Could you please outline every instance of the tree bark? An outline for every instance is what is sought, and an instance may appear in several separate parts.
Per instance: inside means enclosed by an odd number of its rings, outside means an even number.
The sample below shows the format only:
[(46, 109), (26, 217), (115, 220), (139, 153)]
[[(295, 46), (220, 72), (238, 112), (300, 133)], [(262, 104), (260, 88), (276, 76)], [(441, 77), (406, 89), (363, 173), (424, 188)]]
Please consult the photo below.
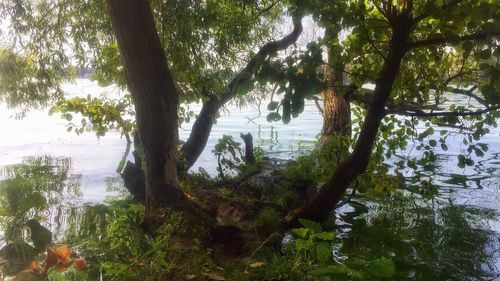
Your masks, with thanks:
[(376, 81), (376, 85), (373, 98), (369, 106), (360, 134), (359, 138), (351, 155), (339, 164), (330, 179), (311, 200), (302, 207), (289, 213), (285, 219), (288, 227), (296, 227), (298, 224), (298, 219), (302, 218), (319, 221), (323, 221), (327, 219), (329, 215), (338, 203), (350, 184), (354, 181), (356, 177), (363, 173), (367, 168), (380, 123), (385, 115), (385, 105), (390, 96), (393, 84), (399, 72), (402, 60), (408, 50), (408, 43), (409, 35), (413, 26), (408, 14), (404, 13), (395, 17), (392, 27), (393, 31), (389, 45), (389, 50), (380, 73)]
[(186, 161), (186, 167), (181, 168), (186, 171), (191, 167), (192, 167), (203, 151), (205, 147), (209, 137), (217, 114), (219, 110), (222, 105), (217, 99), (216, 97), (212, 96), (208, 101), (204, 102), (202, 108), (193, 125), (191, 131), (190, 135), (182, 147), (182, 151)]
[[(324, 67), (324, 72), (326, 83), (326, 89), (322, 92), (323, 104), (323, 124), (320, 138), (316, 146), (319, 149), (323, 148), (328, 142), (329, 137), (336, 134), (343, 136), (350, 136), (351, 130), (351, 118), (350, 103), (344, 94), (343, 90), (346, 88), (344, 84), (343, 74), (340, 69), (334, 69), (333, 65), (335, 65), (334, 52), (331, 48), (327, 48), (328, 64)], [(330, 40), (337, 38), (339, 35), (339, 31), (328, 28), (325, 31), (325, 39)]]
[(145, 157), (144, 162), (146, 216), (162, 208), (173, 208), (186, 198), (185, 194), (180, 190), (177, 178), (177, 157), (178, 129), (177, 118), (178, 94), (171, 76), (156, 29), (151, 9), (147, 0), (108, 0), (108, 11), (110, 15), (126, 74), (128, 88), (134, 99), (136, 114), (136, 120)]
[(324, 147), (328, 142), (328, 138), (333, 135), (338, 134), (344, 136), (349, 136), (351, 132), (351, 121), (350, 102), (345, 97), (341, 91), (342, 75), (340, 72), (333, 69), (329, 66), (327, 66), (326, 74), (327, 76), (327, 87), (322, 94), (323, 100), (323, 124), (321, 132), (321, 135), (316, 147), (320, 149)]
[(253, 145), (253, 137), (251, 134), (251, 133), (244, 134), (240, 133), (240, 136), (243, 140), (245, 144), (245, 159), (246, 163), (251, 164), (255, 164), (256, 162)]

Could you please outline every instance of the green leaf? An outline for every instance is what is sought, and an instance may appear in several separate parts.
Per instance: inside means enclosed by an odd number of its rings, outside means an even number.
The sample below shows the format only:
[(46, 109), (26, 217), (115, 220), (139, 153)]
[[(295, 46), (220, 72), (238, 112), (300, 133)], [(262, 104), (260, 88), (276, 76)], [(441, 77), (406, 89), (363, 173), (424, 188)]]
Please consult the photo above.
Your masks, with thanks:
[(35, 249), (28, 244), (24, 242), (14, 242), (6, 245), (0, 249), (0, 257), (5, 260), (10, 261), (16, 260), (29, 262), (35, 259), (36, 255)]
[(268, 122), (278, 121), (281, 120), (281, 115), (279, 113), (275, 112), (272, 112), (268, 114), (266, 118)]
[(297, 238), (305, 238), (310, 230), (307, 228), (294, 228), (292, 229), (291, 230), (291, 234)]
[(475, 148), (475, 153), (477, 157), (483, 157), (484, 155), (484, 153), (481, 149)]
[(46, 247), (50, 245), (52, 241), (52, 234), (48, 229), (44, 227), (35, 219), (32, 219), (26, 222), (26, 226), (30, 228), (31, 232), (31, 239), (36, 249), (40, 251), (44, 251)]
[(276, 110), (277, 106), (278, 108), (279, 102), (275, 101), (271, 101), (268, 105), (267, 108), (270, 111), (272, 111)]
[(491, 55), (491, 51), (490, 49), (487, 49), (483, 50), (478, 53), (478, 57), (481, 59), (486, 60), (490, 59)]
[(318, 239), (321, 240), (329, 241), (333, 241), (334, 237), (335, 237), (335, 233), (333, 231), (331, 232), (323, 232), (314, 234), (313, 237)]
[(302, 251), (309, 251), (310, 249), (313, 245), (313, 241), (309, 240), (302, 239), (298, 239), (295, 241), (295, 245), (297, 249), (297, 250)]
[(332, 248), (330, 243), (326, 242), (320, 242), (316, 244), (316, 257), (319, 262), (324, 263), (331, 261), (333, 256), (332, 252)]
[(469, 41), (465, 41), (464, 43), (463, 41), (462, 47), (464, 51), (464, 57), (467, 58), (470, 54), (472, 50), (473, 46), (473, 43)]
[(382, 259), (373, 261), (368, 265), (367, 270), (369, 274), (378, 278), (391, 278), (394, 274), (396, 270), (396, 267), (393, 260), (391, 259), (384, 258)]
[(323, 231), (322, 225), (318, 223), (310, 220), (304, 219), (299, 219), (300, 224), (301, 224), (305, 227), (311, 230), (315, 233), (319, 233)]
[(47, 206), (47, 202), (46, 197), (39, 193), (33, 193), (24, 198), (20, 200), (18, 207), (18, 212), (22, 213), (26, 213), (31, 209), (45, 209)]

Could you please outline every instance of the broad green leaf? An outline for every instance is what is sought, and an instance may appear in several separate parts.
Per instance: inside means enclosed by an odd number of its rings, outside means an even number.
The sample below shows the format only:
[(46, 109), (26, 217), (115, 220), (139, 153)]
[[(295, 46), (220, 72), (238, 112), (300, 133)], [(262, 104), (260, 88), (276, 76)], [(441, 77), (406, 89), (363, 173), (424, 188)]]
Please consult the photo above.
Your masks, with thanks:
[(279, 102), (275, 101), (271, 101), (268, 105), (267, 108), (270, 111), (272, 111), (276, 110), (277, 106), (278, 108)]
[(318, 223), (310, 220), (304, 219), (299, 219), (300, 224), (301, 224), (305, 227), (311, 230), (315, 233), (319, 233), (323, 231), (322, 225)]
[(332, 253), (332, 248), (330, 243), (326, 242), (323, 241), (316, 244), (315, 248), (316, 252), (316, 256), (317, 260), (321, 263), (325, 263), (331, 261), (332, 259), (333, 254)]
[(335, 233), (333, 231), (331, 232), (322, 232), (314, 234), (313, 237), (320, 240), (329, 241), (333, 241), (334, 237), (335, 237)]
[(272, 112), (267, 115), (266, 119), (268, 122), (272, 122), (281, 120), (281, 115), (279, 113), (275, 112)]
[(373, 261), (368, 265), (367, 270), (369, 274), (378, 278), (391, 278), (394, 274), (396, 270), (396, 267), (393, 260), (386, 258), (385, 258)]
[(305, 238), (309, 232), (310, 230), (307, 228), (293, 228), (292, 230), (291, 228), (291, 233), (296, 237), (301, 238)]

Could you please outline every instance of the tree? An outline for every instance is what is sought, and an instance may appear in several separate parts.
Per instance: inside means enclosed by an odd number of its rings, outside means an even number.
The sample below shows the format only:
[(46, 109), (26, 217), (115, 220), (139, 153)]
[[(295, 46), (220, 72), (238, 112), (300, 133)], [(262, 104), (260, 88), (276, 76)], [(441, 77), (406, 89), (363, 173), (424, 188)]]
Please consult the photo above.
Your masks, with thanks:
[[(166, 5), (161, 1), (151, 1), (151, 7), (164, 53), (176, 63), (170, 63), (179, 97), (184, 102), (203, 101), (202, 109), (196, 117), (189, 137), (182, 146), (179, 171), (186, 172), (195, 162), (205, 147), (214, 122), (220, 109), (232, 99), (245, 99), (252, 88), (254, 73), (264, 59), (293, 44), (302, 32), (301, 16), (297, 15), (293, 19), (294, 28), (291, 33), (278, 40), (267, 42), (253, 55), (253, 50), (263, 42), (270, 39), (276, 28), (274, 24), (282, 13), (282, 5), (274, 1), (259, 0), (250, 2), (226, 1), (209, 1), (205, 4), (186, 1), (175, 1)], [(98, 136), (103, 136), (108, 130), (118, 128), (130, 143), (129, 133), (133, 131), (133, 121), (122, 117), (126, 115), (135, 114), (129, 94), (119, 101), (97, 98), (77, 98), (62, 100), (63, 93), (59, 86), (61, 82), (71, 79), (71, 71), (62, 72), (50, 71), (50, 79), (32, 79), (49, 67), (61, 69), (63, 65), (70, 71), (69, 61), (76, 60), (81, 67), (93, 67), (97, 72), (91, 77), (103, 85), (115, 84), (125, 88), (126, 81), (116, 43), (110, 35), (112, 32), (102, 2), (88, 1), (66, 1), (59, 3), (43, 2), (36, 6), (31, 3), (2, 3), (2, 17), (10, 19), (15, 36), (13, 46), (20, 45), (28, 53), (32, 50), (44, 50), (43, 55), (57, 52), (59, 60), (50, 59), (40, 55), (33, 56), (35, 64), (29, 63), (23, 52), (4, 58), (5, 66), (15, 66), (18, 72), (2, 71), (5, 99), (13, 105), (43, 105), (58, 100), (51, 112), (62, 112), (63, 117), (69, 120), (68, 129), (80, 133), (92, 128)], [(136, 154), (136, 163), (127, 162), (122, 174), (128, 188), (143, 193), (144, 185), (141, 156)], [(71, 113), (81, 113), (84, 117), (80, 126), (72, 120)], [(74, 57), (63, 51), (69, 40), (73, 43)], [(56, 40), (50, 44), (44, 44), (43, 36), (50, 33)], [(190, 118), (193, 113), (180, 110), (180, 121)], [(29, 82), (24, 88), (22, 84), (9, 85), (20, 77)], [(68, 25), (72, 31), (69, 35), (63, 29)], [(242, 57), (249, 57), (246, 64), (240, 62)], [(38, 35), (32, 37), (23, 35), (30, 32)], [(85, 19), (78, 15), (86, 13)], [(27, 15), (26, 11), (31, 11), (32, 15)]]
[[(403, 1), (361, 4), (356, 1), (352, 3), (355, 9), (369, 9), (363, 11), (363, 16), (356, 21), (351, 36), (358, 40), (357, 36), (366, 38), (359, 41), (366, 41), (382, 59), (383, 64), (375, 79), (375, 89), (368, 102), (366, 115), (352, 152), (335, 169), (331, 178), (309, 202), (287, 216), (287, 222), (293, 226), (297, 225), (299, 217), (323, 221), (328, 215), (327, 210), (334, 209), (351, 183), (367, 169), (380, 126), (385, 116), (392, 113), (410, 116), (433, 117), (462, 116), (475, 116), (490, 112), (497, 115), (498, 106), (489, 106), (495, 102), (484, 103), (479, 100), (487, 108), (473, 112), (424, 112), (425, 97), (419, 103), (395, 104), (394, 92), (401, 91), (396, 97), (407, 101), (412, 99), (404, 96), (405, 92), (411, 96), (416, 94), (405, 90), (405, 87), (422, 91), (428, 97), (429, 88), (435, 90), (438, 96), (442, 87), (447, 87), (451, 80), (461, 85), (468, 82), (456, 78), (466, 76), (465, 64), (469, 57), (473, 44), (476, 44), (481, 72), (488, 72), (492, 65), (483, 60), (491, 57), (491, 45), (495, 46), (496, 38), (500, 33), (498, 28), (487, 24), (494, 15), (489, 13), (479, 16), (468, 23), (466, 28), (460, 25), (454, 26), (453, 30), (460, 30), (463, 34), (451, 33), (445, 21), (454, 16), (461, 17), (467, 9), (487, 11), (491, 3), (476, 1), (457, 3), (437, 4), (433, 2), (418, 3), (409, 0)], [(433, 76), (434, 80), (424, 76), (429, 80), (407, 81), (407, 76), (414, 75), (415, 70), (411, 65), (413, 60), (419, 60), (420, 64), (431, 68), (432, 63), (451, 55), (461, 57), (461, 67), (457, 74)], [(454, 46), (456, 54), (444, 48), (436, 53), (433, 61), (428, 57), (422, 57), (420, 48), (431, 48), (440, 45)], [(373, 40), (369, 38), (376, 32), (364, 24), (369, 22), (382, 22), (381, 26), (375, 27), (379, 35), (389, 31), (388, 40)], [(491, 84), (492, 80), (484, 79), (483, 86), (490, 101), (496, 100), (490, 95), (499, 87)], [(363, 85), (363, 80), (353, 78), (354, 86)], [(474, 21), (484, 21), (486, 26), (478, 28)], [(473, 91), (455, 90), (454, 93), (469, 94)], [(444, 9), (445, 15), (437, 14), (436, 8)], [(437, 30), (445, 34), (437, 36), (431, 33)], [(377, 44), (382, 45), (386, 52), (378, 48)], [(355, 60), (363, 56), (357, 52)], [(436, 107), (440, 102), (439, 95), (436, 100)], [(477, 75), (478, 68), (470, 72)], [(364, 69), (361, 74), (371, 74)], [(442, 69), (437, 69), (437, 73), (428, 70), (435, 75)], [(478, 54), (482, 52), (488, 54), (483, 56)], [(360, 51), (361, 44), (356, 46)], [(432, 86), (426, 86), (429, 81)], [(373, 19), (366, 16), (373, 15)], [(423, 50), (424, 54), (430, 50)]]
[(145, 159), (146, 205), (146, 217), (159, 209), (176, 207), (187, 199), (184, 194), (179, 188), (177, 177), (177, 149), (178, 137), (177, 110), (179, 99), (157, 32), (150, 7), (147, 1), (116, 1), (110, 0), (107, 5), (118, 43), (127, 79), (127, 84), (135, 102), (137, 125), (139, 129), (141, 142), (144, 152)]
[[(393, 113), (428, 118), (443, 117), (432, 122), (457, 122), (448, 117), (477, 117), (475, 128), (478, 138), (485, 133), (484, 125), (493, 123), (498, 112), (498, 65), (491, 56), (494, 48), (497, 57), (499, 31), (494, 22), (496, 14), (495, 4), (489, 1), (452, 1), (444, 3), (432, 1), (414, 2), (410, 0), (392, 1), (333, 1), (326, 5), (321, 5), (323, 1), (310, 1), (288, 2), (293, 16), (294, 30), (282, 39), (267, 43), (237, 73), (231, 72), (228, 85), (215, 78), (215, 86), (207, 84), (199, 88), (199, 94), (206, 100), (201, 113), (195, 123), (192, 135), (184, 147), (184, 153), (197, 157), (204, 146), (212, 125), (214, 114), (230, 99), (249, 92), (257, 83), (277, 85), (277, 93), (283, 94), (280, 103), (272, 102), (269, 107), (275, 111), (267, 117), (271, 120), (280, 120), (287, 123), (302, 112), (305, 98), (310, 98), (327, 88), (317, 71), (325, 64), (322, 58), (322, 44), (328, 46), (328, 72), (333, 73), (327, 81), (341, 82), (339, 73), (348, 73), (349, 84), (337, 83), (344, 89), (333, 96), (355, 100), (368, 108), (362, 126), (354, 128), (352, 152), (336, 166), (330, 179), (310, 201), (287, 216), (288, 227), (296, 226), (299, 218), (323, 220), (337, 204), (353, 181), (367, 170), (375, 146), (392, 145), (385, 136), (380, 136), (381, 127), (390, 136), (395, 125), (414, 126), (391, 120), (392, 127), (383, 119)], [(177, 113), (181, 92), (189, 92), (202, 75), (188, 76), (191, 66), (199, 74), (201, 70), (184, 63), (187, 57), (181, 53), (188, 45), (175, 45), (174, 30), (157, 31), (155, 1), (150, 6), (146, 0), (138, 2), (108, 0), (108, 6), (118, 44), (110, 47), (112, 54), (105, 60), (116, 64), (112, 69), (118, 70), (115, 55), (119, 47), (127, 85), (134, 101), (139, 134), (144, 150), (147, 216), (163, 208), (180, 208), (191, 203), (177, 185)], [(310, 42), (304, 51), (296, 51), (286, 58), (273, 58), (276, 52), (294, 43), (303, 28), (300, 22), (303, 11), (311, 11), (326, 28), (327, 34), (325, 42)], [(456, 89), (457, 93), (481, 101), (485, 108), (476, 112), (460, 108), (448, 111), (438, 110), (443, 101), (442, 94), (452, 82), (460, 87), (474, 83), (484, 93), (484, 97), (479, 97), (469, 89)], [(362, 87), (367, 83), (375, 83), (375, 91), (367, 95)], [(399, 129), (396, 134), (402, 146), (410, 133), (401, 133)], [(335, 37), (346, 30), (349, 34), (342, 44)], [(433, 144), (430, 140), (427, 151), (430, 158)], [(165, 46), (170, 46), (174, 53), (165, 52)], [(419, 137), (423, 139), (432, 134), (428, 132)], [(470, 11), (472, 16), (460, 21)], [(427, 103), (431, 100), (435, 102), (430, 108)], [(464, 155), (463, 163), (470, 163)], [(188, 5), (187, 12), (195, 8)], [(180, 67), (184, 70), (170, 71)]]

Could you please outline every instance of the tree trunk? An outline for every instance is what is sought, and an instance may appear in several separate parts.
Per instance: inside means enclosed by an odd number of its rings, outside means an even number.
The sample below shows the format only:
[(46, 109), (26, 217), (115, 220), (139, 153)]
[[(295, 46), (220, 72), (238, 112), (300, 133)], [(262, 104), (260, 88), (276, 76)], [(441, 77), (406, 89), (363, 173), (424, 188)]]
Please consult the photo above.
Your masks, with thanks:
[(369, 162), (373, 145), (375, 141), (379, 126), (385, 115), (385, 105), (391, 93), (392, 87), (399, 71), (402, 60), (408, 50), (408, 40), (412, 25), (411, 21), (408, 16), (404, 17), (402, 15), (397, 17), (397, 24), (393, 24), (393, 32), (389, 46), (389, 50), (384, 62), (383, 67), (376, 81), (376, 85), (373, 98), (370, 104), (357, 142), (352, 154), (339, 164), (330, 179), (313, 198), (302, 207), (289, 213), (285, 220), (289, 227), (294, 227), (298, 225), (298, 219), (302, 218), (320, 221), (324, 221), (335, 207), (338, 203), (352, 181), (366, 170)]
[[(323, 102), (323, 126), (321, 131), (321, 135), (316, 147), (320, 149), (324, 147), (328, 142), (328, 138), (333, 135), (338, 134), (342, 136), (350, 136), (351, 130), (351, 120), (350, 103), (344, 94), (344, 85), (343, 74), (340, 69), (334, 69), (333, 65), (337, 63), (334, 58), (334, 51), (329, 47), (327, 51), (328, 61), (328, 65), (325, 66), (324, 73), (327, 86), (322, 94)], [(335, 30), (331, 28), (327, 28), (325, 31), (325, 40), (335, 40), (339, 35), (339, 30)]]
[(321, 135), (316, 147), (320, 149), (324, 147), (328, 142), (328, 138), (333, 135), (338, 134), (345, 136), (349, 136), (351, 132), (351, 120), (350, 103), (344, 96), (340, 89), (342, 89), (342, 73), (333, 69), (329, 66), (327, 66), (326, 74), (327, 76), (327, 89), (322, 93), (323, 101), (323, 126), (321, 131)]
[(253, 145), (253, 137), (251, 134), (251, 133), (244, 134), (240, 133), (240, 136), (243, 140), (245, 144), (245, 159), (246, 163), (251, 164), (255, 164), (256, 162)]
[[(210, 99), (204, 103), (199, 115), (194, 122), (190, 136), (182, 147), (182, 152), (186, 162), (178, 165), (179, 171), (186, 172), (196, 161), (204, 150), (212, 128), (214, 123), (214, 119), (221, 107), (237, 95), (237, 87), (252, 78), (253, 74), (262, 61), (267, 57), (285, 49), (295, 43), (302, 31), (301, 15), (294, 15), (293, 20), (294, 28), (291, 33), (278, 40), (269, 42), (263, 45), (261, 49), (257, 52), (247, 64), (233, 79), (229, 84), (225, 92), (219, 97), (216, 95), (210, 95)], [(122, 174), (123, 180), (135, 179), (126, 183), (128, 189), (138, 191), (145, 188), (139, 179), (143, 176), (139, 172), (140, 166), (128, 162), (126, 168)]]
[(192, 167), (203, 151), (205, 147), (207, 142), (217, 114), (222, 104), (218, 101), (216, 97), (212, 96), (208, 101), (204, 103), (201, 110), (192, 127), (190, 135), (182, 147), (183, 156), (185, 157), (186, 163), (187, 166), (180, 169), (187, 171), (191, 167)]
[(177, 178), (177, 157), (178, 129), (177, 118), (178, 94), (171, 76), (156, 29), (151, 9), (148, 0), (108, 0), (108, 9), (112, 22), (126, 74), (128, 88), (134, 99), (136, 114), (136, 120), (145, 157), (144, 162), (146, 216), (162, 208), (173, 208), (186, 198), (184, 193), (180, 190)]

